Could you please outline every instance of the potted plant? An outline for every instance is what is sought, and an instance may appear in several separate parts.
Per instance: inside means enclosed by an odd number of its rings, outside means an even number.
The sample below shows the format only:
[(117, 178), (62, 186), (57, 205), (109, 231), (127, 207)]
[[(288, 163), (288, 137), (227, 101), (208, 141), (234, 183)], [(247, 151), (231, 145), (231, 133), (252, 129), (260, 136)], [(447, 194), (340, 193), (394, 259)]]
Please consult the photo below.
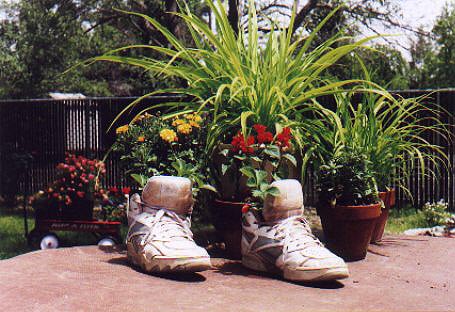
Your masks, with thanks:
[(154, 115), (142, 113), (135, 117), (131, 123), (120, 127), (116, 129), (117, 137), (111, 150), (120, 157), (120, 164), (126, 174), (130, 177), (135, 189), (142, 189), (147, 182), (148, 178), (159, 175), (169, 175), (187, 177), (193, 182), (193, 194), (195, 198), (195, 207), (192, 220), (197, 223), (209, 223), (209, 216), (203, 208), (211, 196), (206, 192), (200, 192), (201, 189), (207, 189), (216, 192), (215, 188), (211, 186), (210, 172), (207, 163), (207, 158), (205, 150), (205, 143), (207, 131), (207, 119), (199, 114), (183, 112), (171, 118), (164, 118), (158, 113)]
[(72, 154), (68, 154), (64, 163), (57, 164), (57, 178), (46, 190), (40, 191), (32, 197), (32, 205), (35, 210), (35, 214), (36, 218), (47, 219), (74, 220), (91, 220), (93, 216), (94, 200), (101, 195), (103, 191), (99, 185), (99, 176), (105, 173), (104, 163), (97, 160), (88, 159), (82, 156), (76, 156)]
[(376, 184), (373, 176), (369, 169), (369, 165), (366, 156), (353, 149), (342, 153), (320, 168), (318, 175), (318, 188), (319, 196), (318, 213), (321, 218), (324, 234), (328, 248), (346, 260), (360, 260), (365, 258), (377, 218), (381, 212), (381, 203), (378, 197)]
[(341, 92), (334, 94), (336, 106), (334, 111), (323, 111), (325, 118), (320, 117), (323, 125), (318, 136), (318, 146), (315, 148), (322, 162), (329, 162), (328, 157), (339, 154), (347, 148), (355, 149), (367, 157), (369, 169), (378, 186), (380, 199), (384, 202), (372, 236), (372, 242), (377, 242), (382, 239), (390, 208), (395, 205), (396, 192), (395, 188), (400, 188), (411, 200), (413, 195), (409, 192), (406, 182), (414, 163), (418, 163), (422, 175), (433, 174), (428, 164), (437, 169), (439, 160), (447, 157), (442, 147), (428, 142), (424, 137), (431, 133), (449, 138), (453, 135), (440, 120), (439, 116), (444, 112), (430, 103), (422, 103), (429, 98), (425, 96), (405, 99), (394, 95), (378, 86), (374, 92), (370, 92), (372, 83), (359, 87), (350, 92)]
[(232, 139), (231, 144), (221, 145), (216, 159), (213, 163), (212, 169), (217, 181), (217, 188), (219, 197), (214, 200), (213, 205), (214, 225), (223, 237), (228, 255), (233, 258), (240, 258), (241, 222), (242, 208), (246, 205), (256, 206), (268, 194), (273, 195), (274, 190), (270, 185), (273, 181), (294, 176), (296, 171), (297, 161), (291, 152), (292, 148), (291, 144), (292, 136), (290, 128), (278, 128), (274, 135), (265, 125), (255, 124), (252, 128), (248, 128), (245, 136), (240, 130)]

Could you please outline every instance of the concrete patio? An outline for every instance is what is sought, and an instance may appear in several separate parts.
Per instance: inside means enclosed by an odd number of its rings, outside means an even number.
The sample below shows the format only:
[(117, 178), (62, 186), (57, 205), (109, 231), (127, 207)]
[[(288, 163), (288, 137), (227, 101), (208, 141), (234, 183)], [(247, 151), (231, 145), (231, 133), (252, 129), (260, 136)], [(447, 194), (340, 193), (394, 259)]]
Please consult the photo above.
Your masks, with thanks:
[(155, 276), (142, 273), (130, 267), (127, 262), (125, 252), (120, 250), (101, 250), (95, 246), (66, 248), (29, 253), (11, 259), (0, 261), (0, 311), (256, 311), (301, 311), (305, 310), (356, 311), (446, 311), (455, 310), (455, 239), (445, 238), (388, 236), (380, 246), (371, 246), (366, 260), (349, 263), (351, 277), (344, 281), (320, 284), (300, 284), (287, 282), (267, 275), (259, 275), (242, 267), (239, 262), (217, 258), (212, 259), (213, 269), (199, 274)]

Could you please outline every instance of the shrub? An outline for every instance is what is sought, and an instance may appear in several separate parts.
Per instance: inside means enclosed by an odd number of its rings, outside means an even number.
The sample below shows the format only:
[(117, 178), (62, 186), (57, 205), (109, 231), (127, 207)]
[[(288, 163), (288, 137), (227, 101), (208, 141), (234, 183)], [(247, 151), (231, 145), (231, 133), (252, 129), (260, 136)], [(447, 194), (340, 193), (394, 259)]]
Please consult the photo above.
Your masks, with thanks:
[(365, 155), (353, 150), (348, 150), (333, 158), (327, 165), (321, 166), (318, 176), (318, 188), (321, 204), (329, 203), (333, 206), (338, 205), (368, 205), (378, 202), (378, 197), (377, 186), (372, 174), (369, 169), (369, 163)]
[(446, 225), (451, 216), (451, 215), (448, 211), (448, 204), (442, 198), (439, 202), (427, 203), (423, 206), (422, 211), (428, 226)]
[(169, 119), (164, 119), (159, 116), (147, 114), (141, 115), (130, 124), (117, 128), (117, 139), (113, 146), (113, 151), (120, 153), (121, 165), (140, 187), (144, 186), (149, 177), (160, 175), (170, 175), (188, 177), (193, 183), (193, 191), (196, 196), (200, 188), (211, 188), (207, 185), (209, 172), (205, 162), (205, 150), (206, 122), (200, 115), (192, 113)]
[(40, 191), (31, 198), (32, 204), (34, 208), (59, 207), (66, 207), (72, 205), (73, 202), (79, 200), (93, 200), (101, 195), (102, 191), (99, 184), (99, 176), (105, 173), (104, 163), (97, 160), (93, 160), (80, 156), (76, 156), (72, 154), (68, 154), (64, 163), (57, 164), (57, 178), (46, 190)]

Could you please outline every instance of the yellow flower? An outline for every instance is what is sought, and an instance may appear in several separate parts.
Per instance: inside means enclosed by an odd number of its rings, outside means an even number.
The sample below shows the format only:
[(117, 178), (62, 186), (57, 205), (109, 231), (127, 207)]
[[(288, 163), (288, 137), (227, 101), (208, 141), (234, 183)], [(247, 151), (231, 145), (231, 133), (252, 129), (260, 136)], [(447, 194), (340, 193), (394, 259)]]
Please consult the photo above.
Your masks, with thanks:
[(169, 143), (174, 142), (178, 140), (177, 134), (173, 130), (169, 129), (164, 129), (160, 131), (160, 137), (165, 141)]
[(200, 123), (202, 122), (202, 120), (201, 116), (200, 116), (195, 113), (193, 119), (195, 122)]
[(186, 123), (182, 124), (178, 126), (177, 125), (177, 130), (178, 132), (186, 135), (191, 133), (192, 129), (192, 126), (190, 124)]
[(185, 123), (185, 121), (181, 119), (177, 119), (173, 121), (172, 126), (178, 126)]
[(195, 128), (200, 128), (200, 124), (197, 122), (192, 120), (192, 121), (189, 122), (190, 126), (194, 127)]
[(127, 132), (129, 128), (129, 125), (124, 125), (122, 126), (117, 128), (116, 130), (116, 134), (121, 134)]
[(139, 142), (144, 142), (145, 141), (145, 137), (143, 136), (139, 136), (137, 140)]

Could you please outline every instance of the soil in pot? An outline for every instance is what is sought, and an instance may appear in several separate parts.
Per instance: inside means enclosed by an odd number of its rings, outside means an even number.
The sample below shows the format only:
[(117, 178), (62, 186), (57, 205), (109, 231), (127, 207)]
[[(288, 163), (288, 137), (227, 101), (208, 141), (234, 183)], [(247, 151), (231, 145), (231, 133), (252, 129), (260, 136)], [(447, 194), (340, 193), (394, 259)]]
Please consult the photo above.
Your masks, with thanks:
[(228, 258), (233, 259), (241, 259), (241, 246), (242, 228), (241, 224), (242, 210), (244, 203), (238, 202), (222, 201), (224, 200), (215, 199), (212, 205), (213, 207), (213, 222), (216, 229), (222, 237), (224, 241)]
[(381, 212), (381, 203), (364, 206), (336, 206), (332, 208), (328, 205), (318, 207), (318, 214), (320, 215), (327, 247), (333, 252), (347, 261), (356, 261), (366, 258), (367, 251), (375, 225), (376, 220), (379, 216)]
[(395, 205), (395, 189), (392, 189), (386, 192), (379, 192), (379, 198), (384, 202), (384, 206), (381, 210), (381, 214), (376, 220), (375, 227), (372, 234), (371, 243), (376, 243), (381, 241), (383, 236), (385, 227), (387, 223), (388, 218), (390, 209)]

